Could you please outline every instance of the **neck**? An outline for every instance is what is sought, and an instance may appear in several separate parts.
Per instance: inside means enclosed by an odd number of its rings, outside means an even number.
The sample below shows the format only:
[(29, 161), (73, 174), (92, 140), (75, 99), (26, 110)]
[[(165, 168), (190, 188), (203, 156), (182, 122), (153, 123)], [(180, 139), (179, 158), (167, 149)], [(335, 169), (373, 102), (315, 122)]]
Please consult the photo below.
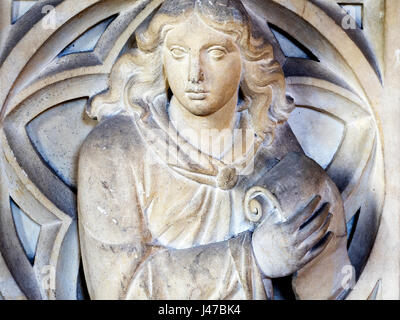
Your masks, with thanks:
[[(233, 132), (235, 128), (236, 120), (237, 97), (232, 98), (225, 106), (215, 113), (207, 116), (196, 116), (183, 107), (175, 97), (172, 97), (170, 104), (169, 111), (170, 120), (179, 133), (185, 140), (203, 152), (218, 158), (224, 154), (228, 150), (232, 147), (233, 139)], [(226, 134), (232, 138), (227, 140)]]
[(220, 131), (225, 130), (233, 131), (235, 126), (236, 116), (235, 118), (238, 98), (235, 96), (222, 108), (213, 114), (206, 116), (198, 116), (191, 113), (181, 105), (179, 101), (173, 96), (170, 103), (169, 112), (170, 121), (172, 122), (176, 129), (187, 129), (198, 132), (202, 130), (216, 130)]

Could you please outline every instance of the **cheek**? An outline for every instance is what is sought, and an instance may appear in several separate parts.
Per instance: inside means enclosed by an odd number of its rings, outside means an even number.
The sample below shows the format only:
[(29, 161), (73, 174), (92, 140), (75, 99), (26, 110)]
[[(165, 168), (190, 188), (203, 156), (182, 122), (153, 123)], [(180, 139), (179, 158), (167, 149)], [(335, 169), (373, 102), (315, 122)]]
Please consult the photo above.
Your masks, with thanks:
[(164, 69), (165, 75), (168, 80), (169, 85), (172, 91), (178, 91), (184, 87), (184, 80), (185, 80), (183, 71), (185, 67), (185, 63), (182, 61), (177, 61), (173, 59), (169, 58), (170, 59), (166, 58), (164, 61)]
[(228, 59), (217, 66), (218, 72), (215, 72), (216, 78), (215, 76), (214, 82), (217, 87), (221, 88), (222, 92), (229, 95), (236, 91), (239, 85), (240, 81), (242, 68), (241, 67), (241, 61), (236, 59)]

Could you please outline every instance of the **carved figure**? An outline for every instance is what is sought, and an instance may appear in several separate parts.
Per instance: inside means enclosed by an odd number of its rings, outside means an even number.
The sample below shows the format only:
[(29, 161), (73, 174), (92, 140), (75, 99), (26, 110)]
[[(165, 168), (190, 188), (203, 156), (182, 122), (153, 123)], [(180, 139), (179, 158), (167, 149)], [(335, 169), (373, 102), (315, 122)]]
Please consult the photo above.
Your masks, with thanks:
[(262, 38), (239, 0), (168, 0), (136, 31), (137, 47), (120, 57), (110, 75), (109, 90), (97, 96), (89, 103), (88, 114), (100, 121), (81, 147), (78, 180), (78, 199), (80, 242), (87, 284), (92, 299), (264, 299), (273, 297), (271, 279), (293, 275), (293, 289), (298, 299), (332, 299), (341, 297), (346, 293), (342, 287), (342, 267), (350, 265), (346, 248), (346, 226), (340, 193), (322, 168), (304, 154), (286, 121), (295, 103), (285, 92), (285, 79), (279, 63), (274, 59), (272, 46)]

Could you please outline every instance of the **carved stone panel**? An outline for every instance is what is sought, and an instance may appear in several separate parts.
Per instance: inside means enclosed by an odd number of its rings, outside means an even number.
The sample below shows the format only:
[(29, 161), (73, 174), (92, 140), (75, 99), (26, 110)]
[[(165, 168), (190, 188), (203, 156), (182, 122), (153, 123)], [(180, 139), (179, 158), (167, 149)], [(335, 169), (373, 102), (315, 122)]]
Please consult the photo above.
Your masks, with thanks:
[(398, 252), (398, 160), (394, 156), (398, 141), (399, 63), (396, 12), (400, 14), (400, 5), (390, 0), (337, 1), (331, 0), (83, 0), (5, 1), (0, 2), (0, 298), (14, 299), (399, 299), (398, 253), (388, 256), (384, 246)]

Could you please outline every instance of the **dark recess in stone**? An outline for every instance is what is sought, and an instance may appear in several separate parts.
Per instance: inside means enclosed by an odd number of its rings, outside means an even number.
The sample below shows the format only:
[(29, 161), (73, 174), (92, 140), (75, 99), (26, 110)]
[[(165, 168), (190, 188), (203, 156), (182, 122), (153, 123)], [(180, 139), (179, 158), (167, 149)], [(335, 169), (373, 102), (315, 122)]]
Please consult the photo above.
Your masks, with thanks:
[[(310, 50), (306, 47), (300, 42), (288, 33), (275, 25), (270, 23), (268, 23), (269, 28), (270, 28), (273, 33), (277, 33), (284, 37), (307, 56), (307, 59), (319, 62), (321, 61), (313, 54), (311, 50)], [(278, 39), (277, 40), (279, 43)]]
[(361, 208), (360, 207), (354, 216), (353, 216), (347, 225), (348, 225), (348, 231), (347, 229), (348, 235), (347, 248), (349, 248), (353, 239), (356, 229), (360, 214), (361, 210)]

